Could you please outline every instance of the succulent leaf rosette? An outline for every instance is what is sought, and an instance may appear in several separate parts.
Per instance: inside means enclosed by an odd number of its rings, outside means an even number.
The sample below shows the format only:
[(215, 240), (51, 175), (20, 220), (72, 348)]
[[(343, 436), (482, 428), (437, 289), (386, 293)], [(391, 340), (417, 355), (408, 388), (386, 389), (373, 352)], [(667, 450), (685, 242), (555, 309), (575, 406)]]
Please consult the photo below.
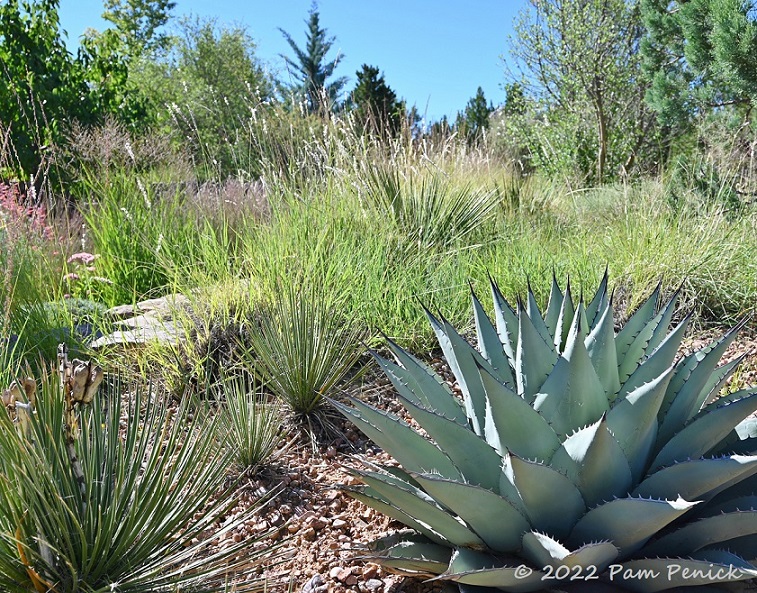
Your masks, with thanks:
[(574, 302), (568, 285), (563, 293), (554, 278), (548, 305), (542, 315), (532, 293), (513, 309), (492, 281), (495, 321), (491, 321), (474, 293), (472, 298), (479, 348), (469, 345), (443, 317), (427, 314), (463, 397), (459, 398), (430, 367), (388, 340), (395, 361), (373, 354), (397, 390), (397, 397), (423, 431), (416, 430), (396, 416), (355, 399), (337, 407), (401, 465), (352, 470), (361, 483), (344, 487), (350, 495), (411, 528), (373, 542), (369, 557), (393, 571), (457, 583), (463, 591), (588, 591), (737, 590), (757, 575), (757, 442), (757, 388), (720, 396), (723, 387), (744, 357), (718, 364), (744, 322), (704, 348), (683, 357), (678, 352), (691, 315), (673, 323), (678, 293), (660, 307), (660, 286), (616, 333), (606, 273), (590, 303)]

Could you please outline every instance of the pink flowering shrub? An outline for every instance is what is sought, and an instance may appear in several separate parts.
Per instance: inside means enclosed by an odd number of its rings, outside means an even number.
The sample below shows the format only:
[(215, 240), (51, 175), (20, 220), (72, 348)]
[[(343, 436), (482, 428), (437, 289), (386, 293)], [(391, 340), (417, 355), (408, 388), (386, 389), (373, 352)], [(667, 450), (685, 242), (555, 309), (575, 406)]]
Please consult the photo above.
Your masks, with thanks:
[(91, 300), (97, 300), (98, 289), (98, 285), (109, 284), (113, 284), (110, 280), (97, 274), (96, 260), (99, 259), (100, 255), (86, 252), (80, 252), (72, 255), (67, 259), (67, 271), (62, 278), (63, 282), (63, 287), (66, 291), (65, 297), (83, 298)]

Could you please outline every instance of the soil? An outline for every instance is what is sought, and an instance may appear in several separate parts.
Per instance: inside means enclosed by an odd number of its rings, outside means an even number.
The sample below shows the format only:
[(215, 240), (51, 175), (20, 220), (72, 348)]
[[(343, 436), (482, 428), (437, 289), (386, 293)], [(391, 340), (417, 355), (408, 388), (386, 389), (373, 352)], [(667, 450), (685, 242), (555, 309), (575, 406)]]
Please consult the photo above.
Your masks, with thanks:
[[(264, 576), (270, 592), (318, 593), (428, 593), (445, 591), (444, 585), (388, 573), (380, 566), (363, 557), (367, 552), (367, 544), (377, 538), (404, 529), (403, 524), (391, 520), (347, 496), (337, 485), (354, 483), (346, 469), (362, 467), (364, 463), (393, 464), (392, 460), (348, 422), (334, 418), (334, 423), (341, 436), (324, 440), (314, 448), (307, 442), (290, 448), (276, 459), (275, 463), (250, 480), (240, 493), (240, 511), (263, 493), (276, 491), (241, 532), (228, 534), (235, 542), (247, 537), (260, 538), (253, 546), (258, 549), (278, 546), (277, 563), (259, 568), (258, 576)], [(739, 371), (732, 380), (731, 390), (757, 384), (757, 335), (740, 335), (724, 356), (721, 364), (743, 354), (747, 355)], [(358, 387), (351, 388), (352, 394), (379, 407), (400, 415), (412, 423), (394, 397), (391, 385), (382, 376), (372, 375)], [(686, 340), (683, 351), (688, 352), (700, 348), (722, 334), (714, 330)], [(432, 364), (452, 386), (452, 376), (440, 358), (434, 358)]]

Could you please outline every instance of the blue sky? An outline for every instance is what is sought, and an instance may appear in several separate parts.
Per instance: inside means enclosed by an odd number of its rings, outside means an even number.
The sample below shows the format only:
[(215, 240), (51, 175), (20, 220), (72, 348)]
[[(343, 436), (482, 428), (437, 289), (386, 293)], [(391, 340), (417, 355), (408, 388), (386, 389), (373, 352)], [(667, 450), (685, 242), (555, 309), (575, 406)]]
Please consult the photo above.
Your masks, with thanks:
[[(318, 4), (322, 24), (336, 40), (329, 57), (333, 58), (338, 50), (345, 56), (335, 73), (349, 77), (347, 89), (354, 88), (356, 73), (364, 63), (380, 68), (391, 88), (411, 105), (415, 104), (428, 121), (438, 120), (445, 113), (452, 119), (475, 94), (478, 86), (483, 88), (486, 98), (496, 105), (504, 101), (505, 72), (502, 60), (508, 49), (508, 37), (512, 32), (513, 19), (519, 10), (527, 5), (527, 0), (320, 0)], [(277, 27), (287, 30), (301, 48), (305, 45), (305, 23), (312, 0), (178, 0), (173, 16), (192, 15), (215, 18), (219, 22), (245, 26), (257, 44), (257, 55), (271, 71), (285, 76), (284, 63), (279, 54), (292, 54)], [(59, 12), (62, 26), (68, 33), (70, 47), (75, 48), (79, 38), (86, 28), (103, 29), (107, 24), (98, 17), (103, 11), (102, 0), (61, 0)]]

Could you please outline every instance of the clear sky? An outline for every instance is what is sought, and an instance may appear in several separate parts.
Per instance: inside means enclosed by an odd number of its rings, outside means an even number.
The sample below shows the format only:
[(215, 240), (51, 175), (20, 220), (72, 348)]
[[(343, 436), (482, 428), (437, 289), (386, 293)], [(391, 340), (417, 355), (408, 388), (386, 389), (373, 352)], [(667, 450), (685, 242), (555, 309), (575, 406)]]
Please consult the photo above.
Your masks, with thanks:
[[(334, 74), (348, 76), (347, 91), (355, 86), (356, 72), (365, 63), (380, 68), (389, 86), (430, 121), (438, 120), (443, 114), (453, 118), (475, 94), (478, 86), (483, 88), (486, 98), (496, 106), (504, 101), (505, 72), (502, 60), (508, 49), (508, 37), (512, 32), (513, 18), (528, 0), (319, 0), (318, 5), (322, 25), (336, 40), (328, 57), (333, 58), (338, 50), (345, 56)], [(192, 15), (216, 18), (218, 23), (238, 24), (246, 28), (257, 44), (257, 55), (271, 71), (284, 77), (286, 72), (280, 54), (293, 55), (278, 28), (286, 30), (300, 47), (305, 47), (306, 21), (312, 0), (177, 0), (173, 16)], [(102, 0), (61, 0), (59, 12), (62, 26), (68, 33), (69, 47), (75, 48), (79, 37), (88, 28), (102, 30), (107, 24), (98, 17), (103, 11)]]

